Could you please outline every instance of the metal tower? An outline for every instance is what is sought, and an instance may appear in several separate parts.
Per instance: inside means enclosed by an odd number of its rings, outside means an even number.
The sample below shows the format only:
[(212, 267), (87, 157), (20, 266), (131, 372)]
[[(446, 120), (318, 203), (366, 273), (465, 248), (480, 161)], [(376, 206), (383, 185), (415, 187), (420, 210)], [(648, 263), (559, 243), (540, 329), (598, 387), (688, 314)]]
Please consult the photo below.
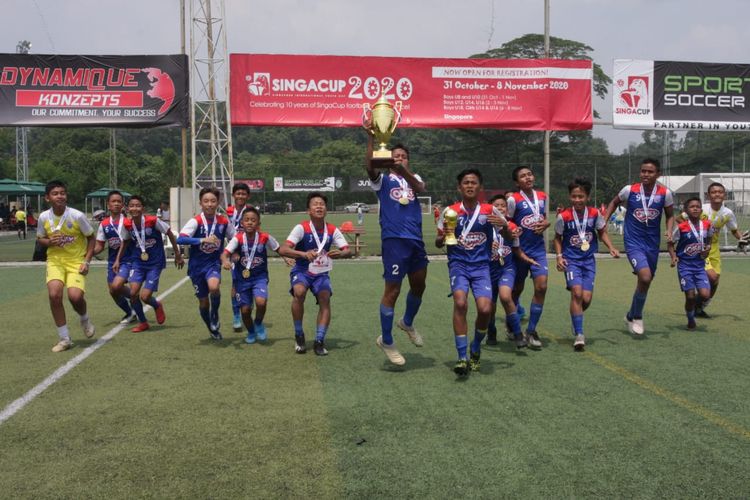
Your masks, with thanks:
[[(16, 127), (16, 179), (19, 181), (29, 181), (28, 156), (28, 150), (27, 137), (28, 129), (25, 127)], [(24, 40), (17, 43), (16, 50), (16, 54), (28, 54), (31, 48), (31, 42)]]
[(190, 60), (191, 130), (192, 165), (192, 185), (193, 191), (212, 184), (227, 193), (234, 179), (230, 115), (228, 102), (229, 88), (229, 64), (226, 40), (225, 15), (224, 0), (190, 0)]

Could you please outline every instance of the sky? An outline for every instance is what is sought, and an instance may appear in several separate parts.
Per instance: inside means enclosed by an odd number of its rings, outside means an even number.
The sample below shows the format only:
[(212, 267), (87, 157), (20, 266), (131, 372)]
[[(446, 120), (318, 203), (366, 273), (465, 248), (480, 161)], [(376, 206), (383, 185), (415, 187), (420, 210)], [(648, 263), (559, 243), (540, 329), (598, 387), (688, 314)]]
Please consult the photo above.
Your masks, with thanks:
[[(353, 0), (224, 0), (228, 52), (248, 53), (436, 57), (461, 58), (485, 51), (527, 33), (544, 33), (544, 0), (401, 0), (396, 11), (392, 2)], [(750, 31), (746, 27), (750, 14), (750, 0), (628, 0), (550, 0), (550, 34), (554, 36), (583, 42), (593, 48), (592, 57), (612, 77), (614, 58), (707, 62), (750, 63)], [(180, 52), (180, 0), (3, 0), (0, 21), (0, 52), (14, 52), (18, 40), (32, 41), (32, 54), (160, 54)], [(594, 135), (606, 139), (612, 153), (619, 153), (631, 143), (639, 141), (640, 131), (613, 130), (609, 125), (594, 125)], [(601, 100), (595, 98), (594, 107), (605, 121), (611, 121), (611, 99)]]

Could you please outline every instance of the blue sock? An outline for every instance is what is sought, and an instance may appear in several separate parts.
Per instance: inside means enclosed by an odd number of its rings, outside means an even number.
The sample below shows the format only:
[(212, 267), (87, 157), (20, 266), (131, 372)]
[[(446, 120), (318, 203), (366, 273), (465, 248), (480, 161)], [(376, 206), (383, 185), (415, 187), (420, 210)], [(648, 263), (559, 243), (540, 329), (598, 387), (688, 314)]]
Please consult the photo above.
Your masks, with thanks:
[(220, 294), (210, 294), (210, 315), (211, 319), (214, 324), (218, 322), (219, 314), (219, 310), (221, 299)]
[(255, 333), (255, 326), (254, 322), (251, 322), (250, 326), (246, 328), (248, 333), (249, 334), (254, 335)]
[(543, 305), (532, 302), (530, 308), (529, 322), (527, 327), (527, 331), (532, 332), (536, 331), (537, 324), (540, 319), (543, 309)]
[(153, 295), (145, 302), (153, 308), (156, 309), (159, 305), (159, 304), (156, 298)]
[(394, 309), (380, 304), (380, 316), (382, 336), (382, 340), (384, 344), (389, 345), (393, 345), (392, 329), (393, 323)]
[(200, 316), (208, 328), (210, 329), (211, 320), (210, 317), (210, 312), (208, 308), (203, 308), (199, 307), (199, 312)]
[(484, 339), (486, 337), (487, 331), (486, 329), (484, 330), (475, 329), (474, 336), (471, 346), (471, 353), (481, 353), (481, 343)]
[(519, 337), (521, 334), (521, 323), (519, 315), (516, 311), (507, 315), (506, 322), (507, 322), (511, 332), (513, 333), (515, 337)]
[(467, 350), (468, 340), (466, 335), (461, 335), (459, 336), (454, 336), (456, 348), (458, 355), (458, 359), (467, 359)]
[(494, 315), (493, 314), (490, 318), (488, 326), (488, 333), (493, 334), (493, 335), (497, 333), (496, 324), (496, 319)]
[(257, 316), (254, 320), (254, 324), (257, 326), (262, 325), (263, 321), (262, 319), (258, 319)]
[(639, 292), (635, 290), (632, 301), (631, 308), (628, 315), (629, 319), (641, 319), (647, 295)]
[(583, 315), (575, 315), (571, 314), (571, 319), (574, 332), (575, 335), (582, 334), (583, 334)]
[(327, 325), (323, 325), (319, 324), (317, 327), (315, 341), (318, 342), (323, 342), (325, 338), (325, 336), (327, 332)]
[(132, 308), (136, 313), (139, 322), (142, 323), (146, 322), (146, 318), (143, 310), (143, 306), (139, 299), (136, 301), (131, 301), (131, 304)]
[(237, 317), (240, 313), (240, 306), (235, 296), (232, 296), (231, 300), (233, 315)]
[(408, 326), (412, 326), (415, 317), (418, 312), (422, 302), (422, 299), (413, 295), (409, 292), (406, 298), (406, 308), (405, 313), (403, 318), (404, 324)]
[(686, 311), (686, 314), (689, 322), (693, 322), (695, 318), (695, 310), (693, 309), (694, 310)]
[(117, 306), (123, 310), (126, 314), (126, 315), (130, 315), (132, 313), (132, 309), (128, 300), (123, 296), (119, 296), (116, 300), (115, 302)]
[(293, 321), (294, 325), (295, 336), (299, 337), (304, 335), (303, 326), (303, 322), (300, 320), (295, 320)]

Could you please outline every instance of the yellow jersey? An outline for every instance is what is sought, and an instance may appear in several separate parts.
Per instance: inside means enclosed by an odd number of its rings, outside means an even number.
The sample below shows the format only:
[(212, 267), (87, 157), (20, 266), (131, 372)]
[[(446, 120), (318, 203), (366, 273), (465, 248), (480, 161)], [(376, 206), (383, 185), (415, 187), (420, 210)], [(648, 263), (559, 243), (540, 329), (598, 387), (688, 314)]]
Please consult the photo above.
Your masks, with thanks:
[(43, 212), (39, 218), (37, 228), (37, 238), (50, 237), (56, 231), (60, 231), (64, 238), (63, 246), (50, 246), (47, 252), (48, 260), (55, 260), (74, 263), (81, 263), (85, 257), (87, 245), (87, 237), (93, 234), (94, 230), (89, 221), (82, 212), (68, 206), (63, 215), (59, 216), (49, 209)]

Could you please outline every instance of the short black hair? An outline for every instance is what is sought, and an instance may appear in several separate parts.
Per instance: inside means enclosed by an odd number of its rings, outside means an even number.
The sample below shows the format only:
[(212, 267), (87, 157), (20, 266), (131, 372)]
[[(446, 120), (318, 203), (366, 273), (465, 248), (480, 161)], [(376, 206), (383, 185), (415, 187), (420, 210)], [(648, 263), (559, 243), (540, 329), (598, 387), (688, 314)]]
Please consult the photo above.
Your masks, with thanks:
[(466, 168), (459, 173), (456, 177), (458, 183), (460, 184), (465, 176), (470, 175), (476, 175), (481, 185), (483, 182), (483, 177), (481, 173), (478, 169), (472, 168)]
[(531, 167), (526, 165), (522, 165), (517, 167), (512, 171), (512, 180), (515, 182), (519, 181), (518, 180), (519, 172), (522, 170), (527, 169), (533, 173), (533, 171)]
[(683, 210), (687, 210), (688, 205), (692, 202), (695, 201), (702, 205), (702, 200), (697, 196), (693, 196), (687, 199), (686, 199), (684, 203), (683, 204)]
[(220, 192), (217, 187), (210, 186), (209, 187), (205, 187), (200, 190), (199, 195), (199, 201), (202, 200), (203, 196), (206, 194), (212, 194), (216, 196), (217, 200), (220, 200)]
[(144, 200), (142, 196), (135, 194), (137, 195), (131, 195), (130, 200), (129, 198), (128, 203), (135, 200), (139, 201), (141, 204), (145, 206), (145, 204)]
[(48, 182), (45, 186), (45, 195), (48, 195), (53, 189), (61, 187), (67, 191), (67, 186), (63, 181), (59, 180), (53, 180)]
[(261, 218), (261, 215), (258, 209), (252, 206), (247, 206), (244, 210), (242, 217), (244, 218), (245, 215), (249, 213), (254, 213), (257, 217), (259, 222)]
[(493, 196), (492, 196), (489, 201), (490, 204), (493, 204), (495, 200), (501, 199), (507, 203), (507, 201), (504, 194), (497, 194)]
[(398, 149), (400, 149), (406, 152), (406, 156), (408, 160), (410, 158), (410, 154), (409, 150), (406, 146), (401, 143), (397, 143), (393, 148), (393, 150)]
[(585, 178), (578, 177), (568, 184), (568, 192), (571, 193), (574, 189), (579, 188), (583, 189), (586, 195), (590, 195), (592, 188), (592, 184), (589, 180)]
[(657, 171), (661, 171), (661, 167), (660, 162), (658, 159), (650, 158), (644, 158), (641, 163), (641, 165), (648, 164), (652, 164), (656, 167)]
[(106, 198), (107, 202), (109, 202), (112, 196), (117, 195), (119, 195), (122, 199), (124, 202), (124, 197), (122, 193), (120, 191), (116, 190), (113, 190), (109, 191)]
[(242, 190), (246, 191), (249, 196), (250, 190), (247, 184), (242, 182), (237, 182), (239, 183), (234, 184), (232, 188), (232, 194), (234, 195), (236, 191)]
[(708, 187), (706, 191), (708, 193), (714, 187), (720, 187), (723, 189), (722, 190), (726, 192), (726, 188), (725, 187), (722, 183), (716, 182), (712, 182)]
[(315, 198), (319, 198), (323, 199), (324, 203), (327, 205), (328, 200), (326, 196), (319, 192), (312, 192), (308, 194), (307, 199), (307, 206), (309, 209), (311, 200)]

